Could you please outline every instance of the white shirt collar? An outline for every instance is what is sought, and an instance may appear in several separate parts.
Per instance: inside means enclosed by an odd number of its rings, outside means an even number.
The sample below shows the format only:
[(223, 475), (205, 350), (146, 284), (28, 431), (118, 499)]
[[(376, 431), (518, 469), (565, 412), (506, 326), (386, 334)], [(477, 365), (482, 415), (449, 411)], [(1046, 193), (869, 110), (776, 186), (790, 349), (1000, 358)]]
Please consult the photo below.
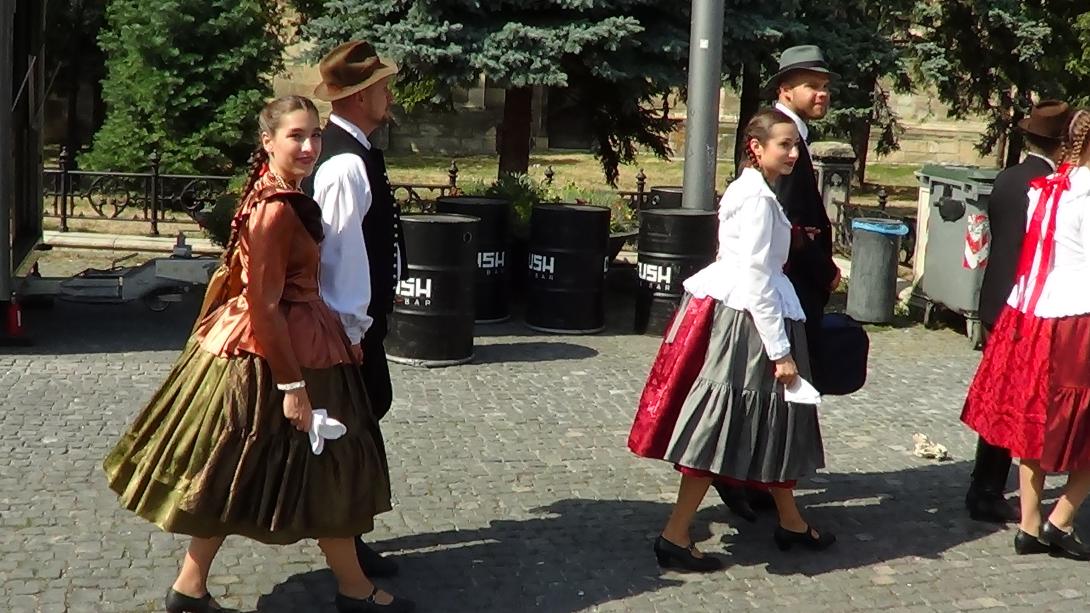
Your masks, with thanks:
[(750, 166), (743, 169), (737, 181), (741, 181), (742, 185), (746, 187), (746, 192), (755, 194), (763, 197), (776, 198), (775, 194), (767, 182), (764, 176), (759, 169)]
[(1057, 164), (1051, 159), (1045, 156), (1031, 151), (1027, 151), (1027, 157), (1032, 156), (1037, 157), (1047, 162), (1054, 173), (1057, 169)]
[(785, 105), (777, 101), (775, 108), (785, 114), (795, 122), (801, 138), (804, 143), (807, 141), (809, 133), (808, 126), (796, 113)]
[(354, 124), (348, 120), (332, 112), (329, 117), (330, 122), (345, 130), (364, 146), (366, 150), (371, 150), (371, 144), (366, 134)]

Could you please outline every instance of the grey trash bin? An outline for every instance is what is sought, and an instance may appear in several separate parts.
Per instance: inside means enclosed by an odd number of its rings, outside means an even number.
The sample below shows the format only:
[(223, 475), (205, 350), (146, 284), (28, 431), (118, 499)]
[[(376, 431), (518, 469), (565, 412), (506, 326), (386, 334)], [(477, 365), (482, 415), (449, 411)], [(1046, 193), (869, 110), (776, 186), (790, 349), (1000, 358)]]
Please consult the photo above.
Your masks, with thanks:
[(897, 297), (896, 284), (900, 245), (900, 239), (908, 233), (908, 227), (899, 220), (872, 218), (857, 218), (852, 221), (852, 263), (846, 313), (857, 321), (872, 323), (887, 323), (892, 320)]
[(966, 239), (969, 232), (986, 232), (986, 219), (989, 199), (997, 170), (962, 166), (948, 166), (926, 165), (919, 171), (920, 185), (930, 187), (923, 266), (915, 298), (924, 302), (924, 325), (932, 326), (937, 307), (965, 316), (966, 333), (974, 347), (981, 345), (982, 329), (978, 314), (980, 289), (985, 266), (965, 267)]

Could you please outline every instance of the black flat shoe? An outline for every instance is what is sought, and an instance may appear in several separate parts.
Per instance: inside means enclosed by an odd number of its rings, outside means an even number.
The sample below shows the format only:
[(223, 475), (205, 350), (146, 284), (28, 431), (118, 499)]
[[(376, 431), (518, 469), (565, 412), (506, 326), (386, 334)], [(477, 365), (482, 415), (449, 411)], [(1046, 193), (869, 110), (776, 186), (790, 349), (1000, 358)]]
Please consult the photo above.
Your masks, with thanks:
[(394, 560), (384, 557), (380, 554), (371, 548), (358, 537), (355, 537), (355, 547), (357, 558), (362, 569), (368, 578), (376, 578), (391, 577), (397, 574), (399, 569), (398, 565)]
[(971, 520), (1002, 524), (1019, 522), (1021, 518), (1019, 510), (1002, 496), (990, 496), (966, 495), (966, 504)]
[(378, 604), (374, 599), (378, 591), (376, 586), (367, 598), (363, 599), (352, 598), (338, 593), (335, 599), (335, 605), (338, 613), (409, 613), (415, 610), (415, 603), (407, 599), (396, 597), (388, 604)]
[(171, 588), (168, 591), (164, 601), (164, 605), (166, 613), (232, 613), (234, 610), (224, 608), (213, 604), (211, 594), (207, 593), (201, 598), (192, 597), (181, 593)]
[(774, 535), (774, 540), (778, 548), (782, 551), (786, 551), (796, 544), (798, 544), (812, 550), (819, 551), (826, 549), (836, 542), (836, 536), (826, 531), (822, 531), (815, 538), (814, 533), (816, 532), (811, 526), (802, 532), (796, 532), (785, 529), (781, 526), (777, 526)]
[(717, 482), (713, 484), (721, 499), (730, 511), (734, 514), (751, 523), (757, 522), (757, 515), (750, 503), (748, 496), (744, 488)]
[(1031, 535), (1020, 529), (1016, 533), (1014, 540), (1014, 548), (1017, 555), (1025, 555), (1040, 554), (1050, 552), (1051, 548), (1049, 545), (1041, 541), (1038, 537)]
[(706, 555), (699, 557), (695, 556), (693, 552), (694, 547), (691, 543), (689, 547), (681, 547), (670, 542), (660, 535), (654, 545), (655, 556), (660, 567), (667, 569), (677, 570), (685, 572), (712, 572), (720, 570), (725, 566), (722, 558)]
[(1090, 547), (1086, 546), (1073, 532), (1066, 532), (1055, 526), (1046, 520), (1040, 531), (1040, 540), (1050, 546), (1050, 554), (1059, 557), (1063, 557), (1078, 560), (1090, 560)]

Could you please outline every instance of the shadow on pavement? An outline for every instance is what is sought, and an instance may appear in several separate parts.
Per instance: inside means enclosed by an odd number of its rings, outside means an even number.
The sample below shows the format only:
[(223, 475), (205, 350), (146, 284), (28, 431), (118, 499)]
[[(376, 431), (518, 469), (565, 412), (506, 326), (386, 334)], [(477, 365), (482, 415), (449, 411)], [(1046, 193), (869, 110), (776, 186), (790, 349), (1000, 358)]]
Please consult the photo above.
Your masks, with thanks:
[[(670, 503), (633, 500), (600, 500), (566, 499), (535, 510), (548, 516), (520, 521), (493, 521), (485, 528), (412, 535), (375, 543), (377, 549), (393, 554), (401, 565), (401, 577), (379, 585), (416, 600), (421, 611), (542, 611), (552, 613), (576, 613), (601, 604), (679, 584), (681, 576), (659, 570), (650, 548), (672, 508)], [(693, 536), (706, 551), (726, 556), (727, 569), (763, 565), (770, 574), (818, 576), (838, 570), (862, 568), (907, 557), (937, 559), (950, 549), (1006, 528), (968, 520), (962, 501), (970, 467), (968, 462), (939, 464), (885, 473), (826, 473), (804, 482), (798, 500), (815, 526), (838, 534), (838, 543), (830, 550), (818, 553), (800, 549), (780, 553), (771, 542), (776, 516), (771, 512), (752, 525), (729, 514), (712, 489), (694, 523)], [(329, 611), (336, 584), (328, 570), (292, 576), (259, 600), (258, 611)], [(711, 542), (710, 522), (731, 524), (737, 531)]]

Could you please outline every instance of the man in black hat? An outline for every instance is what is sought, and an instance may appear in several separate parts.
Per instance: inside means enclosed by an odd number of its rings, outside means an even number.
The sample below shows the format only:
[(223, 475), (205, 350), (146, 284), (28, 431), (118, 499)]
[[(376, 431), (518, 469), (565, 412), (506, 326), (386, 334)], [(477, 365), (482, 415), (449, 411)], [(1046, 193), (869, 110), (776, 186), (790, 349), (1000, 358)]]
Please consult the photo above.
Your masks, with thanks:
[[(794, 120), (801, 138), (798, 158), (791, 174), (783, 177), (772, 187), (792, 226), (792, 244), (785, 270), (795, 289), (807, 318), (805, 326), (811, 364), (816, 366), (824, 308), (840, 281), (840, 272), (833, 260), (831, 224), (828, 218), (815, 174), (808, 146), (809, 134), (808, 121), (823, 119), (828, 112), (830, 103), (829, 82), (836, 74), (831, 71), (821, 49), (813, 45), (802, 45), (786, 49), (779, 58), (779, 71), (769, 79), (765, 89), (777, 97), (776, 108)], [(763, 492), (716, 483), (715, 488), (731, 510), (749, 521), (756, 521), (753, 506), (772, 507), (771, 499)]]
[[(400, 232), (400, 215), (387, 174), (383, 152), (370, 142), (369, 136), (388, 121), (392, 97), (388, 84), (397, 71), (396, 64), (377, 55), (370, 43), (355, 41), (339, 45), (320, 61), (321, 82), (314, 91), (315, 98), (330, 102), (333, 109), (323, 133), (323, 147), (313, 175), (303, 182), (303, 190), (314, 197), (322, 209), (325, 237), (321, 246), (321, 289), (323, 301), (339, 316), (360, 367), (373, 414), (380, 420), (389, 410), (392, 402), (392, 386), (384, 345), (388, 315), (392, 310), (399, 279), (405, 269), (403, 237)], [(395, 575), (398, 569), (396, 562), (384, 557), (356, 538), (356, 549), (360, 564), (369, 578)]]
[[(1017, 265), (1026, 229), (1028, 204), (1027, 195), (1030, 181), (1055, 172), (1062, 150), (1062, 141), (1070, 119), (1070, 110), (1067, 103), (1048, 99), (1035, 106), (1028, 117), (1020, 122), (1018, 126), (1024, 137), (1027, 154), (1022, 162), (1003, 170), (996, 176), (987, 209), (990, 229), (990, 249), (981, 287), (978, 312), (986, 334), (990, 332), (1013, 289)], [(971, 519), (998, 523), (1019, 522), (1019, 511), (1005, 500), (1004, 493), (1012, 461), (1008, 450), (990, 445), (981, 438), (978, 442), (972, 476), (965, 500)]]

